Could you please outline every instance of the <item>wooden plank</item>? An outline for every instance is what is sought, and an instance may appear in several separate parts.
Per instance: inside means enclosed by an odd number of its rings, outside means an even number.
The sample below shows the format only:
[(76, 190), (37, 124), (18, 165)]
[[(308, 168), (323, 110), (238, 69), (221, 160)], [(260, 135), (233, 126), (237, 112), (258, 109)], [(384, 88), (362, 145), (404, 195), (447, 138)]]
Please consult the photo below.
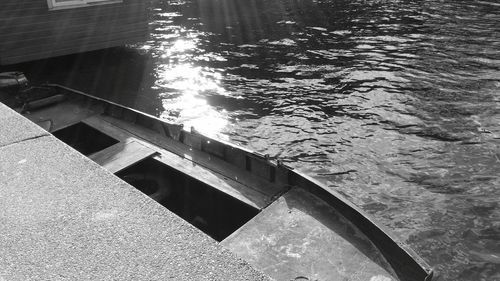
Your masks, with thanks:
[(298, 277), (309, 280), (330, 280), (337, 281), (350, 280), (355, 281), (376, 280), (393, 281), (398, 279), (387, 261), (369, 239), (331, 206), (317, 197), (300, 188), (294, 188), (281, 197), (221, 243), (242, 258), (249, 262), (254, 266), (277, 280), (294, 280)]
[(136, 140), (136, 138), (131, 134), (122, 129), (119, 128), (102, 120), (100, 116), (93, 116), (81, 121), (83, 123), (92, 127), (121, 142), (126, 142), (134, 140)]
[(75, 46), (67, 48), (48, 51), (41, 51), (37, 52), (34, 49), (32, 53), (27, 53), (22, 55), (14, 56), (9, 56), (1, 57), (0, 53), (0, 64), (12, 64), (21, 62), (34, 60), (53, 57), (67, 55), (77, 53), (90, 51), (108, 48), (112, 47), (119, 46), (129, 43), (135, 43), (145, 38), (141, 37), (131, 37), (127, 34), (127, 40), (121, 39), (114, 41), (105, 41), (94, 44), (88, 44), (81, 46)]
[[(111, 31), (98, 33), (91, 32), (84, 35), (80, 34), (66, 34), (62, 36), (58, 36), (56, 40), (50, 37), (33, 40), (18, 40), (11, 43), (13, 44), (5, 44), (5, 49), (4, 53), (10, 56), (19, 56), (23, 54), (28, 54), (35, 53), (39, 47), (45, 51), (40, 53), (48, 53), (60, 50), (75, 48), (84, 51), (86, 50), (86, 46), (91, 46), (97, 43), (109, 47), (114, 46), (113, 42), (118, 41), (118, 42), (123, 41), (130, 37), (135, 38), (140, 38), (141, 36), (145, 36), (146, 26), (134, 26), (126, 26), (123, 30), (116, 32)], [(127, 31), (126, 27), (130, 27)], [(17, 47), (17, 49), (11, 49)]]
[(56, 40), (67, 40), (76, 39), (80, 37), (97, 36), (113, 36), (109, 33), (121, 33), (126, 31), (141, 30), (147, 28), (147, 24), (144, 22), (138, 22), (130, 20), (126, 21), (120, 19), (117, 25), (112, 23), (110, 19), (106, 19), (99, 22), (95, 21), (92, 26), (88, 23), (76, 24), (71, 25), (64, 28), (57, 28), (43, 24), (37, 27), (31, 27), (30, 29), (17, 27), (18, 31), (10, 29), (11, 30), (0, 35), (0, 39), (3, 40), (3, 44), (4, 48), (8, 48), (19, 42), (23, 42), (27, 44), (36, 44), (41, 43), (48, 45)]
[(88, 157), (99, 164), (112, 173), (116, 173), (138, 162), (154, 155), (156, 151), (139, 143), (135, 141), (129, 142), (120, 142), (112, 146), (93, 154)]
[(248, 172), (238, 168), (233, 165), (207, 153), (194, 149), (184, 144), (159, 134), (151, 130), (107, 116), (100, 116), (99, 118), (112, 124), (118, 127), (123, 128), (132, 134), (167, 150), (184, 158), (187, 158), (199, 165), (239, 182), (248, 187), (264, 194), (269, 197), (273, 197), (283, 192), (286, 188), (281, 185), (274, 184)]
[(94, 105), (89, 105), (88, 107), (82, 106), (82, 103), (75, 101), (69, 100), (61, 103), (56, 106), (52, 106), (43, 108), (29, 112), (23, 113), (24, 116), (35, 123), (40, 124), (50, 121), (51, 122), (50, 131), (51, 132), (73, 125), (89, 117), (100, 113), (104, 110), (102, 106)]
[[(25, 10), (34, 9), (43, 10), (48, 11), (48, 6), (47, 1), (31, 0), (2, 0), (2, 3), (5, 3), (5, 8), (9, 10), (20, 10), (27, 9)], [(125, 5), (142, 4), (148, 1), (138, 0), (123, 0), (123, 3), (118, 3), (118, 5), (122, 4)], [(77, 9), (86, 9), (100, 7), (106, 7), (111, 6), (117, 4), (111, 3), (103, 3), (105, 4), (91, 5), (85, 7), (81, 7)], [(61, 10), (55, 10), (53, 12), (73, 10), (71, 9), (63, 9)]]
[[(263, 209), (273, 201), (275, 193), (271, 195), (249, 187), (225, 174), (220, 173), (193, 162), (191, 157), (187, 156), (181, 156), (170, 151), (164, 148), (148, 142), (120, 127), (108, 122), (109, 117), (94, 116), (82, 121), (86, 124), (114, 138), (123, 142), (130, 141), (135, 141), (158, 152), (153, 158), (185, 174), (189, 175), (210, 186), (257, 209)], [(239, 174), (234, 174), (237, 178)]]
[(23, 25), (27, 25), (30, 21), (39, 20), (43, 23), (56, 22), (61, 22), (61, 20), (72, 20), (69, 18), (74, 17), (74, 22), (80, 22), (86, 18), (99, 19), (106, 15), (114, 17), (120, 14), (120, 12), (134, 17), (141, 17), (145, 13), (137, 8), (142, 6), (128, 6), (121, 4), (113, 4), (105, 7), (100, 6), (85, 8), (72, 9), (56, 11), (50, 11), (46, 9), (32, 10), (26, 10), (26, 14), (22, 14), (20, 10), (16, 11), (14, 10), (5, 17), (0, 20), (3, 24), (9, 24), (9, 19), (17, 21)]
[(168, 166), (169, 166), (206, 184), (248, 205), (260, 210), (264, 209), (266, 207), (272, 202), (273, 198), (256, 190), (250, 188), (223, 175), (214, 172), (196, 164), (186, 158), (182, 158), (177, 155), (167, 151), (162, 151), (162, 153), (153, 157), (156, 159)]
[[(145, 13), (139, 10), (132, 13), (119, 8), (114, 10), (110, 10), (108, 13), (90, 14), (86, 16), (82, 13), (73, 15), (69, 14), (57, 15), (45, 15), (41, 14), (30, 18), (12, 18), (9, 21), (8, 18), (0, 19), (0, 23), (4, 25), (0, 27), (1, 31), (8, 31), (0, 36), (7, 38), (7, 39), (18, 34), (31, 34), (32, 36), (26, 39), (35, 38), (41, 36), (46, 36), (49, 30), (52, 34), (69, 31), (84, 30), (91, 28), (97, 28), (106, 23), (115, 23), (118, 25), (112, 27), (119, 27), (119, 24), (145, 23), (146, 21)], [(38, 25), (34, 26), (30, 21), (40, 21)], [(33, 34), (34, 31), (39, 31), (41, 34)], [(121, 10), (123, 14), (119, 14)], [(14, 22), (19, 24), (14, 24)]]
[[(83, 7), (63, 9), (53, 10), (49, 10), (48, 6), (46, 1), (38, 1), (25, 5), (24, 7), (12, 5), (5, 5), (5, 14), (10, 16), (21, 17), (26, 17), (39, 15), (43, 13), (52, 15), (63, 16), (69, 14), (77, 16), (80, 14), (85, 15), (90, 11), (94, 12), (99, 11), (104, 11), (112, 9), (116, 11), (122, 8), (129, 8), (135, 7), (135, 10), (139, 9), (139, 7), (144, 7), (147, 5), (146, 1), (137, 2), (131, 3), (132, 2), (124, 3), (110, 3), (98, 5), (91, 5)], [(0, 11), (1, 15), (4, 11)], [(131, 11), (134, 9), (130, 9)]]

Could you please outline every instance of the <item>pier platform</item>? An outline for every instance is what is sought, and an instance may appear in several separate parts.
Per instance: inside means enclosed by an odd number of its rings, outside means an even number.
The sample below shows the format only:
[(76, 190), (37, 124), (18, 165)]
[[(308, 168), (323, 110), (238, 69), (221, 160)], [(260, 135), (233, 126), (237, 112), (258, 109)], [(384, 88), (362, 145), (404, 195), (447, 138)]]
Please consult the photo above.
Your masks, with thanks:
[(235, 256), (212, 239), (148, 197), (54, 137), (9, 108), (0, 103), (0, 281), (35, 280), (269, 280), (266, 276)]

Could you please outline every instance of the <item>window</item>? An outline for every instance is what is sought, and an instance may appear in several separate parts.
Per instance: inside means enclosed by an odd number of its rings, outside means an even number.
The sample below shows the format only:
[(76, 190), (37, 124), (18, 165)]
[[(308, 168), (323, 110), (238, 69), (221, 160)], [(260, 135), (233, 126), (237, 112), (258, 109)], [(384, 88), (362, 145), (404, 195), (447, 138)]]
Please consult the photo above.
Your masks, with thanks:
[(106, 4), (124, 2), (121, 0), (47, 0), (48, 2), (49, 9), (58, 9), (71, 8), (84, 7), (89, 5), (100, 4)]

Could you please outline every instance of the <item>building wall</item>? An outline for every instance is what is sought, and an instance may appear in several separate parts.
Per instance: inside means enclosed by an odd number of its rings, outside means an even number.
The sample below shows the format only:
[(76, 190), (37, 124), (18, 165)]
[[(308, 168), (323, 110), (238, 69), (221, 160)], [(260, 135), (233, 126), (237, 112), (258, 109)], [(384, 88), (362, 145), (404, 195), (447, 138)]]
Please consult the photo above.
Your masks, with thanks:
[(123, 0), (123, 3), (118, 3), (49, 11), (46, 0), (1, 0), (0, 9), (0, 64), (4, 65), (100, 49), (107, 48), (137, 42), (144, 39), (147, 34), (147, 4), (149, 0)]

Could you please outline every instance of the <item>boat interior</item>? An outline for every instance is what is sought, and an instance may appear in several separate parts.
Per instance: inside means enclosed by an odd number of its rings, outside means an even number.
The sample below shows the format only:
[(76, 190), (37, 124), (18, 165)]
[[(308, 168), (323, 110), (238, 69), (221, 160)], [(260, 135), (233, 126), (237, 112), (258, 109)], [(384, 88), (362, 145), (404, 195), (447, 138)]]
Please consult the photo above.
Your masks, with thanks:
[(203, 136), (192, 129), (186, 131), (182, 125), (168, 124), (155, 117), (57, 85), (48, 85), (57, 90), (48, 95), (26, 98), (17, 105), (17, 110), (61, 140), (174, 213), (265, 273), (278, 280), (363, 280), (378, 281), (401, 280), (427, 280), (432, 274), (427, 265), (408, 249), (396, 242), (355, 207), (324, 188), (319, 183), (268, 157), (224, 142)]

